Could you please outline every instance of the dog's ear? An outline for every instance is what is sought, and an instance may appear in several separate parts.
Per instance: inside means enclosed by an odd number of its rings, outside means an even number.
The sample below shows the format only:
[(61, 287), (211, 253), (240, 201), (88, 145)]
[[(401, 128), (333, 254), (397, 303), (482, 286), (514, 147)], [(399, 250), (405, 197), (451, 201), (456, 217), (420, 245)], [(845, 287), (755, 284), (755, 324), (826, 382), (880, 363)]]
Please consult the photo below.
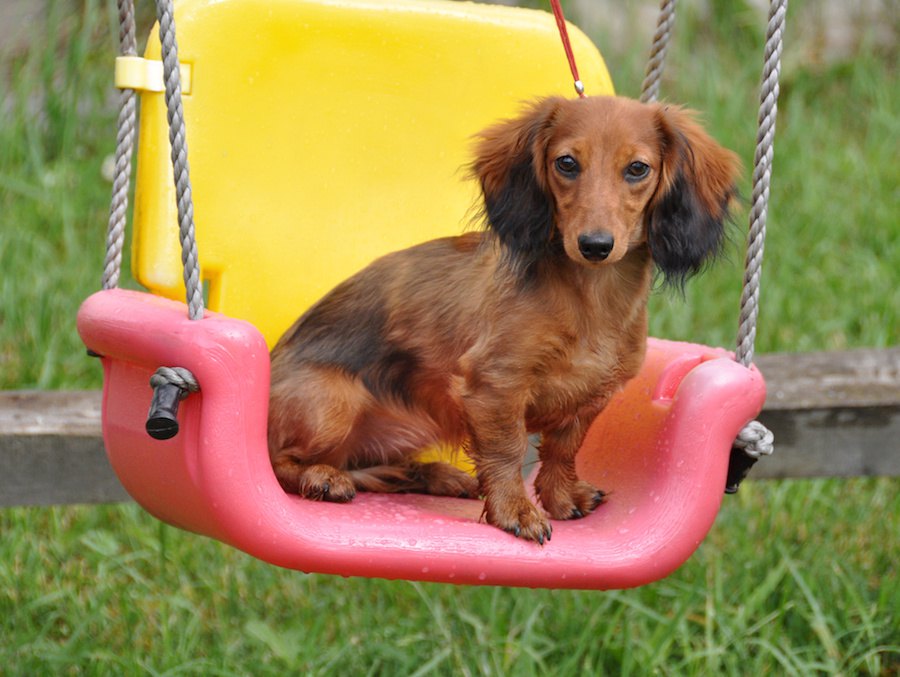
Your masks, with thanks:
[(721, 251), (731, 202), (736, 193), (736, 180), (741, 167), (736, 155), (713, 140), (695, 120), (693, 113), (677, 107), (659, 105), (656, 116), (661, 147), (662, 165), (659, 185), (647, 208), (647, 235), (651, 254), (667, 285), (682, 288), (687, 279), (701, 270), (706, 262), (714, 258)]
[(520, 272), (525, 273), (552, 247), (556, 235), (554, 225), (554, 205), (546, 182), (545, 167), (545, 153), (554, 116), (562, 100), (558, 98), (547, 98), (530, 105), (519, 117), (491, 126), (479, 134), (472, 172), (480, 182), (484, 203), (484, 215), (488, 227), (497, 237), (509, 262)]

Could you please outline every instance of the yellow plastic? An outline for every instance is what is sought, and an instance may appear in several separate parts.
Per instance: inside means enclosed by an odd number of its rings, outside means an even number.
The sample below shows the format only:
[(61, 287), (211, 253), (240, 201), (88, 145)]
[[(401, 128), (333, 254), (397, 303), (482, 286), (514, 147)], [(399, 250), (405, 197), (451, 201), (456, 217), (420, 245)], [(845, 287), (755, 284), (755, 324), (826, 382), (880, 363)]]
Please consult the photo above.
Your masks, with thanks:
[[(136, 56), (118, 56), (115, 63), (115, 84), (118, 88), (152, 92), (163, 92), (165, 88), (163, 66), (162, 62), (158, 60), (151, 60)], [(180, 69), (182, 94), (191, 94), (191, 67), (182, 63)]]
[[(331, 288), (383, 253), (442, 235), (457, 234), (470, 227), (478, 191), (466, 175), (474, 133), (496, 120), (516, 114), (523, 101), (550, 94), (575, 95), (552, 14), (534, 10), (433, 0), (186, 0), (176, 4), (177, 39), (182, 62), (191, 66), (192, 88), (184, 103), (200, 262), (210, 308), (255, 323), (271, 346), (301, 312)], [(180, 300), (184, 295), (163, 93), (142, 93), (133, 267), (138, 281), (156, 293)], [(573, 28), (571, 38), (588, 94), (612, 93), (612, 84), (599, 52), (581, 32)], [(148, 42), (147, 59), (160, 59), (156, 35)]]

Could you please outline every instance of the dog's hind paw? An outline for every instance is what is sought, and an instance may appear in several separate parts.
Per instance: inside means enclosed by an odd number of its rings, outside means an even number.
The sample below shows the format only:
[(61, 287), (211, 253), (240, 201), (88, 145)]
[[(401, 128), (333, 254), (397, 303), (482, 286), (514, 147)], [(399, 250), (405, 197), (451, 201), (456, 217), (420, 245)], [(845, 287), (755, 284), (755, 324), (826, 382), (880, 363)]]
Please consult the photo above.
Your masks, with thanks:
[(319, 464), (305, 468), (299, 477), (298, 494), (308, 499), (342, 503), (348, 502), (355, 497), (356, 491), (353, 481), (348, 473), (329, 465)]

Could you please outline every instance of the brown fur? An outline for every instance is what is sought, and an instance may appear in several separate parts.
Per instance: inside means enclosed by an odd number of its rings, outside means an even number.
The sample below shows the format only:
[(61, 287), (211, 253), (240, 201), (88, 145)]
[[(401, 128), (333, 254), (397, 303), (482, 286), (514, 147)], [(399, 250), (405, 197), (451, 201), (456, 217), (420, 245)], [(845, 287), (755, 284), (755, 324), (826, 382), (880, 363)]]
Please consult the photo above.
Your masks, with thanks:
[[(577, 478), (573, 461), (590, 423), (643, 362), (647, 330), (646, 303), (656, 265), (667, 281), (680, 284), (718, 250), (737, 171), (734, 155), (717, 145), (683, 109), (610, 97), (595, 97), (583, 100), (547, 99), (532, 104), (520, 117), (491, 126), (480, 135), (473, 170), (483, 189), (487, 230), (429, 242), (381, 258), (325, 296), (287, 331), (273, 351), (269, 444), (274, 470), (284, 489), (312, 499), (349, 501), (357, 490), (417, 491), (456, 496), (484, 495), (487, 522), (540, 544), (551, 537), (550, 519), (574, 519), (592, 512), (603, 500), (603, 492)], [(447, 464), (423, 464), (412, 460), (422, 448), (438, 442), (466, 447), (476, 464), (477, 480)], [(536, 491), (547, 516), (528, 500), (520, 474), (529, 431), (542, 433)], [(582, 242), (598, 235), (613, 242), (607, 256), (587, 259)], [(578, 172), (563, 172), (557, 160), (567, 155), (577, 163)]]

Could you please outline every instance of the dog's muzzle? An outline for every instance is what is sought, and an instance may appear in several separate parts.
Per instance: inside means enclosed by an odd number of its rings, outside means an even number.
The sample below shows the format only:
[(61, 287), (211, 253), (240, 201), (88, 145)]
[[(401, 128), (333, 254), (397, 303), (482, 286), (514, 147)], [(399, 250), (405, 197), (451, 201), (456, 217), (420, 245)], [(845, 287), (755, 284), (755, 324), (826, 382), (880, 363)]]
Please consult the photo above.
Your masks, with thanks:
[(615, 240), (611, 234), (604, 232), (596, 232), (579, 235), (578, 242), (579, 251), (586, 260), (593, 262), (597, 262), (605, 260), (611, 252), (614, 246)]

